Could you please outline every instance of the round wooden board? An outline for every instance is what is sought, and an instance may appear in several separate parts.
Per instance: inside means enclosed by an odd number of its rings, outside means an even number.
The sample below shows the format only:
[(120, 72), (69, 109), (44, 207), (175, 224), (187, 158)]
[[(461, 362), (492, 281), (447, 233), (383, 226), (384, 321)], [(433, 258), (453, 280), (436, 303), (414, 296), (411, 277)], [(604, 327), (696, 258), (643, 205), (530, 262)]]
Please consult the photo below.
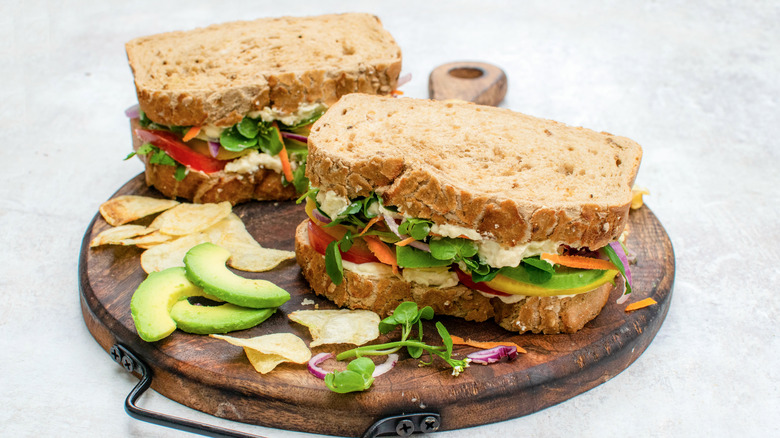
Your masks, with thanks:
[[(82, 244), (79, 267), (82, 311), (87, 327), (105, 351), (118, 342), (130, 348), (150, 366), (154, 375), (152, 387), (168, 398), (198, 410), (232, 420), (283, 429), (342, 436), (360, 435), (378, 419), (403, 413), (439, 412), (443, 430), (481, 425), (527, 415), (566, 400), (609, 380), (630, 365), (649, 345), (662, 324), (670, 304), (676, 263), (669, 236), (647, 206), (631, 212), (628, 246), (637, 256), (637, 263), (632, 266), (634, 293), (630, 302), (652, 296), (658, 304), (627, 313), (614, 292), (601, 314), (577, 333), (557, 335), (520, 334), (505, 331), (493, 322), (475, 323), (447, 317), (438, 317), (453, 335), (485, 341), (511, 340), (529, 351), (511, 362), (501, 362), (489, 366), (473, 365), (457, 378), (441, 363), (419, 368), (416, 360), (404, 356), (394, 370), (376, 379), (372, 388), (362, 393), (338, 394), (329, 391), (322, 381), (309, 374), (304, 365), (283, 364), (267, 375), (258, 374), (249, 363), (242, 349), (217, 339), (177, 331), (164, 340), (148, 344), (138, 337), (130, 314), (130, 300), (135, 289), (146, 276), (138, 262), (142, 250), (134, 247), (107, 246), (89, 249), (89, 240), (109, 226), (98, 213), (88, 228)], [(251, 337), (274, 332), (292, 332), (308, 342), (311, 338), (306, 328), (290, 321), (286, 315), (295, 310), (315, 308), (302, 302), (311, 299), (322, 309), (336, 306), (312, 293), (293, 260), (267, 273), (241, 273), (247, 277), (268, 279), (289, 291), (292, 297), (269, 320), (252, 329), (231, 334), (237, 337)], [(254, 237), (265, 247), (294, 250), (293, 229), (306, 217), (303, 207), (292, 202), (254, 202), (234, 207)], [(129, 194), (160, 196), (155, 190), (146, 187), (141, 174), (119, 190), (114, 196)], [(455, 347), (461, 357), (474, 350), (468, 347)], [(313, 348), (313, 354), (332, 350), (327, 346)], [(429, 335), (437, 332), (431, 323), (425, 327)]]

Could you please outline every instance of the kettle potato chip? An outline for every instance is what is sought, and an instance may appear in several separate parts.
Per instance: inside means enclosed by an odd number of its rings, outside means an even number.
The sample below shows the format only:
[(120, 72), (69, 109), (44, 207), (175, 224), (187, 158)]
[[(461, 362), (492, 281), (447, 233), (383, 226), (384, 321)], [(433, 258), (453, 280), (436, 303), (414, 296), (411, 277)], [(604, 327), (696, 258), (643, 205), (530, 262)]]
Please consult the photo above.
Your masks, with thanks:
[(313, 339), (309, 347), (327, 344), (334, 344), (347, 343), (357, 345), (362, 345), (379, 337), (379, 330), (380, 316), (374, 312), (366, 310), (356, 310), (340, 309), (338, 310), (301, 310), (292, 312), (288, 316), (291, 320), (307, 327)]
[(105, 229), (90, 241), (90, 247), (94, 247), (104, 245), (130, 245), (127, 240), (135, 237), (147, 235), (153, 231), (153, 230), (141, 225), (131, 225), (127, 224)]
[(187, 252), (193, 247), (201, 243), (208, 242), (208, 235), (204, 233), (196, 233), (187, 235), (174, 240), (156, 245), (144, 251), (141, 255), (141, 266), (146, 273), (161, 271), (168, 268), (175, 267), (184, 267), (183, 259)]
[(161, 199), (142, 196), (130, 195), (123, 195), (109, 200), (100, 205), (99, 211), (104, 219), (112, 226), (122, 225), (147, 216), (156, 213), (169, 209), (179, 204), (178, 201), (167, 199)]
[(245, 339), (211, 333), (211, 337), (223, 340), (237, 346), (243, 347), (249, 361), (258, 372), (265, 374), (271, 371), (279, 364), (285, 362), (292, 362), (300, 364), (307, 363), (311, 357), (311, 352), (303, 340), (291, 333), (275, 333), (266, 335)]
[(150, 227), (157, 227), (162, 233), (175, 236), (180, 236), (204, 231), (219, 222), (230, 214), (232, 210), (231, 203), (226, 201), (216, 204), (180, 204), (164, 212), (153, 221)]

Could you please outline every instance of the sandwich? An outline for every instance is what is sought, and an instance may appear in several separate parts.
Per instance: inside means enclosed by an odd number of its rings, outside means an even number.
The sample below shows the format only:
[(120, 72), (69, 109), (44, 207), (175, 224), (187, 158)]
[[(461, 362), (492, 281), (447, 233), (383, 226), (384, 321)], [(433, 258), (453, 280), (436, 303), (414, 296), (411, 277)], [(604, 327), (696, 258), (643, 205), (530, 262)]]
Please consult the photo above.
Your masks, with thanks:
[(343, 95), (354, 92), (389, 95), (395, 92), (401, 67), (401, 50), (376, 16), (366, 14), (350, 13), (336, 15), (272, 18), (226, 23), (188, 31), (171, 32), (134, 39), (126, 44), (127, 57), (134, 76), (138, 105), (125, 112), (131, 120), (134, 152), (145, 164), (145, 181), (169, 198), (180, 197), (198, 203), (229, 201), (234, 204), (250, 200), (290, 200), (309, 187), (304, 173), (307, 154), (307, 137), (311, 124)]
[(312, 126), (306, 172), (311, 187), (305, 196), (308, 218), (296, 228), (295, 247), (299, 266), (314, 292), (342, 307), (373, 310), (383, 316), (390, 314), (400, 302), (413, 301), (438, 313), (480, 322), (492, 319), (508, 331), (551, 334), (576, 332), (600, 313), (614, 288), (622, 298), (630, 293), (629, 270), (625, 249), (619, 241), (627, 225), (632, 188), (641, 160), (642, 148), (632, 140), (498, 108), (462, 102), (383, 97), (357, 94), (345, 96)]

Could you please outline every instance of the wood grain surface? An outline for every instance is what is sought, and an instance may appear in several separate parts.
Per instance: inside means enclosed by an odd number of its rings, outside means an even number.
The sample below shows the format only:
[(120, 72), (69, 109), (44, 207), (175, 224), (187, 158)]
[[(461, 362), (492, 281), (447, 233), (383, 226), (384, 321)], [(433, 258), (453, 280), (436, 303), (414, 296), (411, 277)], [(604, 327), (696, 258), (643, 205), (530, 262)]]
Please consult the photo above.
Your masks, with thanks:
[(507, 78), (503, 70), (491, 64), (479, 62), (462, 61), (444, 64), (435, 68), (429, 76), (429, 97), (436, 100), (457, 99), (484, 105), (497, 106), (505, 97), (508, 85)]
[[(110, 226), (97, 214), (85, 233), (81, 249), (79, 271), (83, 317), (90, 332), (106, 351), (117, 342), (129, 347), (150, 366), (154, 374), (153, 389), (175, 401), (213, 415), (242, 422), (290, 430), (342, 436), (360, 435), (374, 422), (386, 416), (417, 412), (439, 412), (443, 430), (481, 425), (526, 415), (567, 400), (608, 380), (629, 366), (649, 345), (663, 322), (671, 301), (675, 267), (673, 248), (665, 230), (647, 206), (631, 212), (628, 248), (637, 255), (633, 267), (634, 295), (629, 302), (652, 296), (659, 304), (626, 314), (624, 305), (615, 304), (618, 294), (614, 291), (602, 313), (576, 334), (551, 335), (519, 334), (505, 331), (492, 322), (473, 323), (448, 317), (438, 317), (452, 334), (481, 341), (511, 340), (528, 350), (512, 362), (502, 362), (487, 366), (473, 365), (457, 378), (441, 363), (419, 368), (417, 360), (404, 356), (394, 370), (376, 379), (372, 388), (364, 393), (338, 394), (329, 391), (322, 381), (309, 374), (305, 365), (283, 364), (267, 375), (258, 374), (248, 362), (242, 349), (216, 339), (177, 331), (164, 340), (148, 344), (138, 337), (130, 314), (130, 300), (135, 289), (146, 276), (139, 263), (140, 248), (112, 246), (89, 248), (91, 238)], [(311, 338), (306, 328), (290, 321), (286, 315), (295, 310), (315, 308), (301, 303), (306, 299), (314, 301), (321, 310), (335, 305), (312, 294), (295, 261), (289, 261), (268, 273), (241, 273), (247, 277), (269, 279), (289, 291), (292, 297), (269, 320), (252, 329), (231, 333), (237, 337), (250, 337), (276, 332), (292, 332), (309, 343)], [(292, 202), (254, 202), (234, 207), (252, 234), (265, 247), (293, 250), (293, 228), (306, 217), (303, 207)], [(160, 197), (159, 193), (145, 186), (143, 175), (137, 176), (114, 195), (135, 194)], [(341, 350), (331, 346), (314, 347), (312, 353)], [(461, 357), (474, 350), (469, 347), (454, 348)], [(437, 333), (432, 324), (426, 325), (427, 334)]]

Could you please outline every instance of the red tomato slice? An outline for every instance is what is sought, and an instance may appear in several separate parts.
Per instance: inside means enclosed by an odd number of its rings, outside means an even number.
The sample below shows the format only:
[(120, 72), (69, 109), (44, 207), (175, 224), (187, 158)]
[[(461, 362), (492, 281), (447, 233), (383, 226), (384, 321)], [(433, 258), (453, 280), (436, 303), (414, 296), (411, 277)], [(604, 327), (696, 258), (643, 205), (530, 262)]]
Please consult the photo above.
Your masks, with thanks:
[[(348, 252), (341, 252), (343, 260), (358, 264), (374, 262), (380, 262), (368, 248), (362, 239), (357, 238)], [(308, 228), (309, 240), (315, 250), (320, 254), (325, 255), (327, 247), (331, 242), (337, 240), (323, 229), (310, 220), (308, 220)]]
[(142, 129), (135, 129), (135, 134), (144, 142), (150, 143), (164, 151), (176, 161), (197, 171), (202, 171), (206, 173), (213, 173), (222, 170), (225, 166), (226, 162), (196, 152), (184, 144), (173, 134), (165, 131)]
[(461, 283), (468, 288), (495, 295), (500, 296), (510, 296), (510, 294), (506, 293), (493, 289), (489, 287), (483, 282), (478, 283), (474, 282), (469, 274), (465, 273), (456, 267), (453, 267), (456, 273), (460, 282)]

